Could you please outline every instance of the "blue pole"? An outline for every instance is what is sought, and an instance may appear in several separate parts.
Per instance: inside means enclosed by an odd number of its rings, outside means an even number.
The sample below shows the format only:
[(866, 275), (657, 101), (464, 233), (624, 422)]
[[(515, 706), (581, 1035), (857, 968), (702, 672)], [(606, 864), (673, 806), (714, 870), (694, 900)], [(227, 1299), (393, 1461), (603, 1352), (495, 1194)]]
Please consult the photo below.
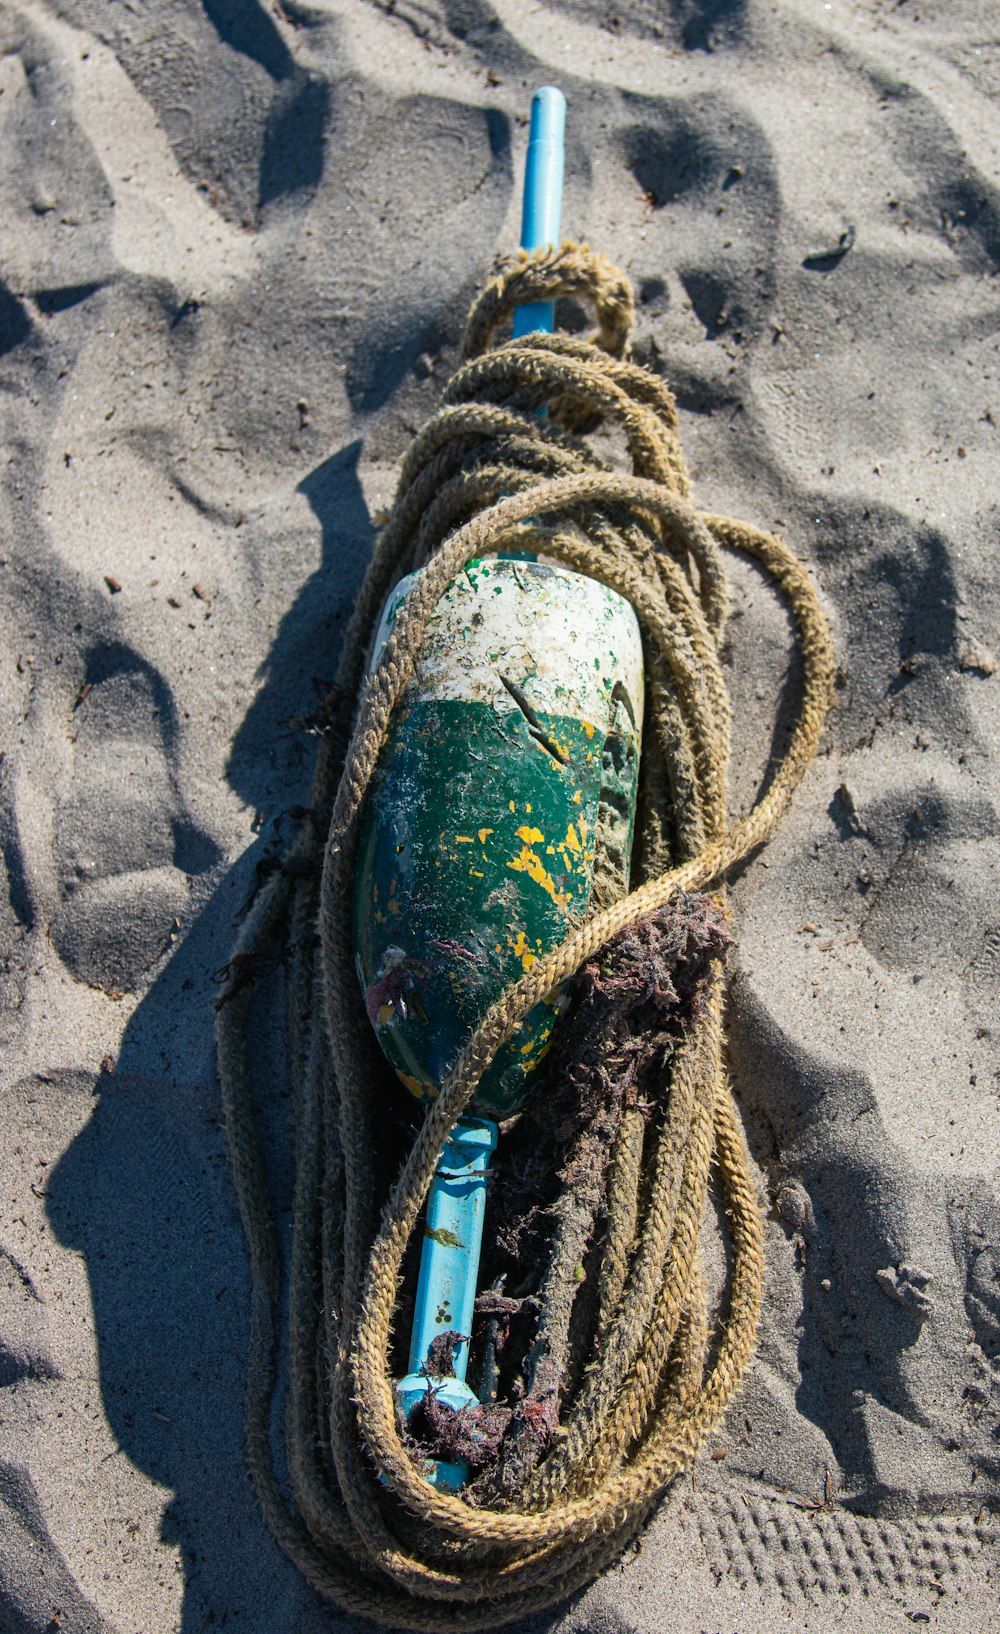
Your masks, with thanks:
[[(456, 1411), (479, 1404), (477, 1396), (465, 1382), (476, 1294), (486, 1199), (486, 1170), (499, 1133), (492, 1120), (466, 1116), (459, 1120), (444, 1147), (428, 1195), (409, 1359), (409, 1373), (394, 1387), (405, 1419), (431, 1389), (439, 1401)], [(436, 1487), (457, 1492), (470, 1476), (465, 1463), (428, 1460), (425, 1466), (426, 1476)], [(455, 1335), (451, 1359), (453, 1374), (436, 1373), (432, 1360), (434, 1339), (445, 1334)]]
[[(486, 1197), (486, 1171), (498, 1137), (497, 1125), (489, 1119), (468, 1115), (459, 1120), (444, 1147), (427, 1198), (425, 1231), (418, 1282), (407, 1375), (396, 1383), (396, 1395), (405, 1419), (431, 1389), (439, 1401), (457, 1411), (478, 1404), (478, 1398), (465, 1381), (478, 1276)], [(559, 245), (564, 165), (565, 98), (560, 90), (548, 86), (536, 92), (532, 104), (522, 217), (521, 246), (528, 251)], [(514, 337), (554, 329), (555, 302), (524, 303), (514, 310)], [(461, 1462), (426, 1460), (425, 1475), (436, 1487), (457, 1492), (469, 1478), (469, 1467)], [(444, 1334), (462, 1336), (453, 1341), (452, 1373), (437, 1372), (431, 1347), (435, 1338)]]
[(455, 1345), (451, 1359), (455, 1378), (465, 1381), (468, 1363), (468, 1339), (471, 1334), (486, 1197), (486, 1168), (497, 1139), (497, 1127), (492, 1121), (466, 1117), (459, 1120), (443, 1150), (428, 1200), (425, 1231), (426, 1248), (420, 1267), (409, 1362), (410, 1372), (418, 1372), (430, 1353), (432, 1341), (444, 1331), (465, 1336)]
[[(521, 247), (530, 252), (550, 246), (559, 247), (564, 168), (564, 146), (566, 103), (563, 93), (555, 87), (544, 87), (535, 93), (532, 103), (522, 211)], [(515, 338), (537, 331), (551, 332), (554, 327), (555, 302), (540, 302), (522, 305), (515, 310), (513, 332)]]

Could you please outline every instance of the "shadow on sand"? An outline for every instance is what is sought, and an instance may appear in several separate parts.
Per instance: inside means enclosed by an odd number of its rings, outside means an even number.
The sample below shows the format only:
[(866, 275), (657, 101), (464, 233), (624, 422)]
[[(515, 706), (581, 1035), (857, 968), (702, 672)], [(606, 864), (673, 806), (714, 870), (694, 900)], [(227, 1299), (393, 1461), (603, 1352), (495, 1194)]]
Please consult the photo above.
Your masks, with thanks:
[[(248, 1481), (243, 1454), (243, 1402), (249, 1310), (248, 1266), (229, 1177), (214, 1064), (213, 1005), (239, 911), (252, 891), (256, 865), (283, 830), (282, 812), (308, 794), (312, 744), (285, 724), (303, 705), (303, 692), (323, 655), (336, 653), (342, 625), (370, 553), (373, 531), (357, 474), (359, 445), (353, 444), (319, 466), (302, 484), (322, 530), (322, 562), (282, 622), (263, 669), (263, 683), (237, 735), (228, 770), (230, 783), (250, 808), (272, 814), (257, 841), (221, 879), (129, 1022), (114, 1069), (97, 1079), (94, 1114), (48, 1180), (48, 1216), (58, 1239), (86, 1257), (93, 1303), (104, 1410), (123, 1454), (172, 1496), (164, 1512), (161, 1538), (175, 1547), (185, 1582), (182, 1634), (202, 1634), (229, 1624), (248, 1634), (350, 1627), (350, 1620), (323, 1609), (271, 1540)], [(285, 1095), (275, 1046), (275, 1129)]]

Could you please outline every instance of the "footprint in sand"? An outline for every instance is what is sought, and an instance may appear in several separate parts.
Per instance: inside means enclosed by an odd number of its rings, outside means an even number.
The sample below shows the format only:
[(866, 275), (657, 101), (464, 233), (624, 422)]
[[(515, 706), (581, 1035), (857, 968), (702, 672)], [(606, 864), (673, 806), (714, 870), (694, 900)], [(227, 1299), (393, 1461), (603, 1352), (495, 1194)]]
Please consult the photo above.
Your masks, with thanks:
[(623, 99), (624, 121), (617, 137), (618, 156), (646, 201), (645, 231), (630, 260), (643, 306), (680, 307), (692, 314), (685, 329), (680, 312), (668, 318), (673, 343), (724, 340), (730, 353), (766, 334), (775, 292), (774, 252), (781, 202), (774, 158), (762, 127), (745, 109), (717, 93), (664, 98), (629, 95)]
[(173, 770), (178, 726), (175, 704), (169, 686), (153, 667), (123, 643), (92, 650), (72, 724), (75, 737), (74, 766), (56, 810), (54, 850), (60, 901), (50, 932), (52, 942), (69, 971), (79, 980), (113, 993), (136, 989), (151, 966), (167, 951), (184, 916), (192, 877), (218, 861), (217, 847), (188, 819)]

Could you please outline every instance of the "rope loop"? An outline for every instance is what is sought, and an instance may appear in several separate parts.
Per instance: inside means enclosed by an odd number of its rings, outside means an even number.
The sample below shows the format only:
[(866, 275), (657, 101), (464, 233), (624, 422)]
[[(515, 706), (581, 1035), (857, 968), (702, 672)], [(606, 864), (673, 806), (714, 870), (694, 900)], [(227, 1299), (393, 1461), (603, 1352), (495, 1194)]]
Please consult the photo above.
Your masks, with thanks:
[(616, 359), (626, 356), (634, 317), (634, 297), (630, 280), (603, 255), (567, 241), (558, 250), (548, 249), (530, 254), (522, 249), (514, 259), (504, 262), (486, 286), (468, 316), (462, 347), (462, 362), (468, 362), (487, 351), (500, 324), (512, 316), (515, 306), (564, 298), (588, 299), (593, 304), (598, 326), (591, 343)]
[[(218, 1003), (218, 1055), (233, 1173), (250, 1252), (253, 1291), (247, 1449), (252, 1479), (274, 1536), (318, 1591), (349, 1611), (432, 1634), (492, 1628), (546, 1609), (581, 1588), (617, 1556), (722, 1415), (751, 1357), (762, 1288), (762, 1228), (756, 1185), (724, 1065), (723, 984), (717, 979), (668, 1063), (650, 1042), (641, 1068), (658, 1087), (652, 1111), (624, 1110), (600, 1153), (604, 1180), (588, 1215), (593, 1267), (573, 1321), (587, 1342), (547, 1402), (555, 1416), (513, 1485), (449, 1496), (422, 1479), (394, 1414), (392, 1353), (404, 1263), (443, 1144), (495, 1055), (539, 999), (611, 949), (627, 948), (685, 892), (710, 892), (722, 910), (726, 872), (769, 838), (815, 753), (831, 697), (833, 658), (827, 623), (809, 574), (777, 537), (694, 508), (672, 395), (662, 381), (626, 360), (634, 305), (629, 280), (601, 256), (572, 245), (504, 264), (471, 309), (459, 370), (404, 460), (394, 506), (374, 552), (346, 638), (319, 752), (310, 813), (281, 872), (269, 877), (247, 917)], [(601, 906), (488, 1010), (386, 1182), (385, 1065), (364, 1014), (353, 963), (350, 898), (364, 800), (441, 594), (474, 556), (522, 544), (609, 585), (633, 603), (643, 633), (648, 687), (633, 890), (624, 899)], [(803, 665), (798, 714), (788, 747), (753, 809), (734, 821), (726, 797), (732, 707), (719, 655), (728, 599), (725, 550), (755, 560), (787, 607)], [(275, 1472), (271, 1434), (282, 1276), (246, 1030), (254, 986), (245, 973), (284, 938), (287, 956), (286, 1002), (296, 1135), (294, 1230), (288, 1281), (287, 1487)], [(598, 322), (592, 340), (558, 334), (495, 342), (515, 305), (564, 296), (590, 301)], [(710, 1313), (697, 1265), (712, 1166), (728, 1221), (731, 1275), (722, 1310)], [(384, 596), (404, 573), (422, 569), (369, 678), (365, 666)], [(625, 470), (604, 464), (583, 432), (599, 425), (620, 439)], [(568, 1184), (552, 1213), (577, 1218), (581, 1204)], [(543, 1286), (555, 1286), (556, 1248)]]

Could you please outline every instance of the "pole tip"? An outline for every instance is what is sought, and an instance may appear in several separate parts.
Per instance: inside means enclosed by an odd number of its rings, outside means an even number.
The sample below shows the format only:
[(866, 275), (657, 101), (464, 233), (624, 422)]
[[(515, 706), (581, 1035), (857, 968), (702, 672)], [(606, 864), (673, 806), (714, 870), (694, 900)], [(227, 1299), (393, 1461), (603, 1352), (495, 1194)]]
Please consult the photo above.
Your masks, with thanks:
[(562, 91), (555, 87), (547, 86), (537, 90), (532, 98), (529, 141), (543, 140), (561, 142), (564, 137), (566, 114), (566, 100)]

